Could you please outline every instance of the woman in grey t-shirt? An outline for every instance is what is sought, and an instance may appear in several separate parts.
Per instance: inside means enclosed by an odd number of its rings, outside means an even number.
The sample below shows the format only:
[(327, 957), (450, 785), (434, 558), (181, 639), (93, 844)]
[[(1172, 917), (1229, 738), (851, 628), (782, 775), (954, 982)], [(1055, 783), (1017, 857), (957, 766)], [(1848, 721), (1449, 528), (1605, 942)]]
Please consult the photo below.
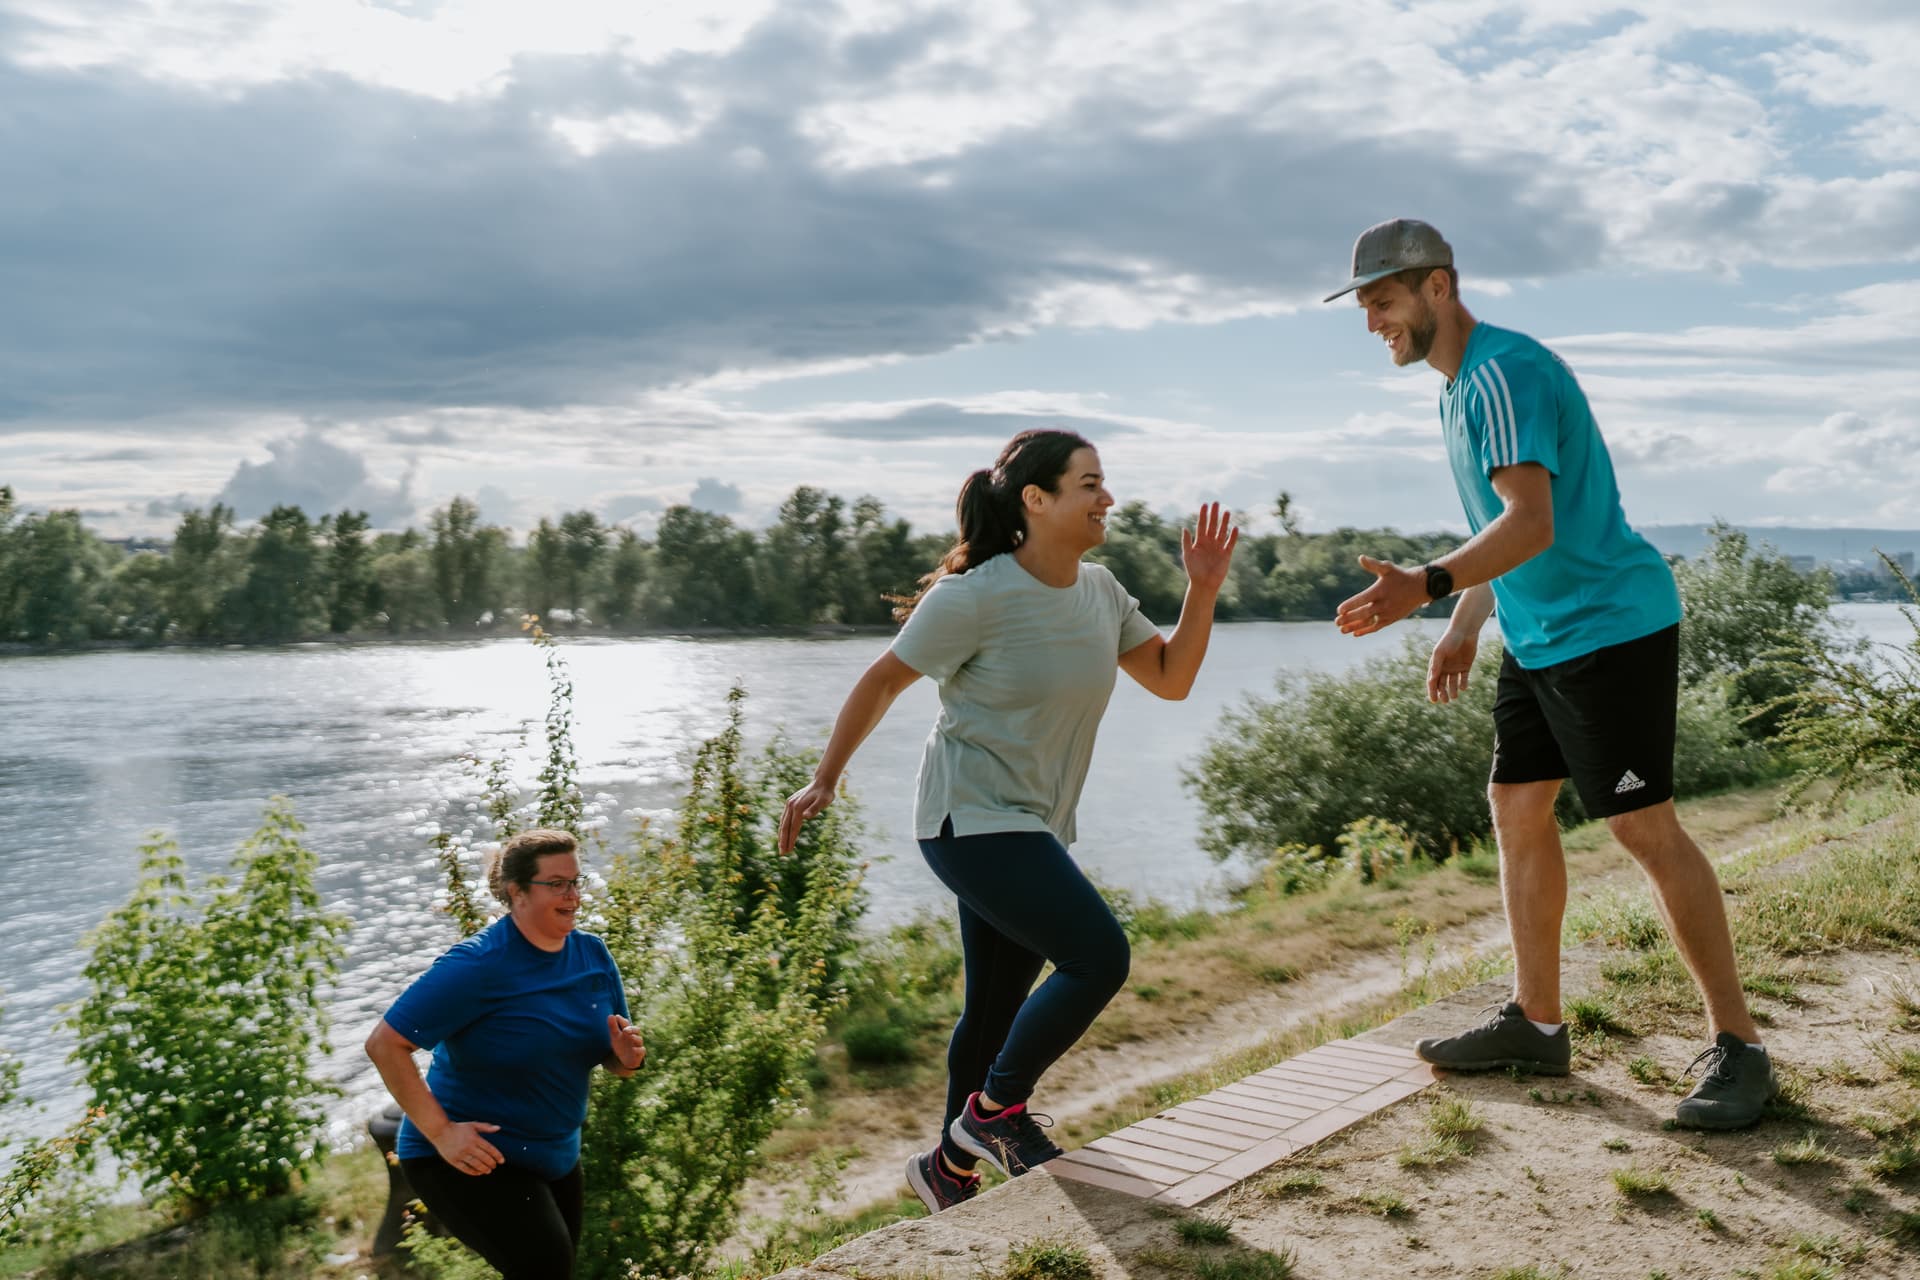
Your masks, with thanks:
[[(958, 541), (899, 614), (906, 622), (889, 649), (869, 667), (846, 698), (811, 784), (789, 798), (781, 821), (780, 848), (790, 851), (800, 824), (832, 803), (843, 769), (901, 691), (924, 674), (940, 684), (941, 712), (922, 754), (915, 808), (915, 834), (931, 870), (956, 894), (965, 964), (965, 1005), (949, 1046), (949, 1098), (938, 1146), (908, 1162), (907, 1180), (932, 1212), (971, 1197), (979, 1187), (978, 1159), (1015, 1176), (1059, 1153), (1026, 1107), (1039, 1076), (1083, 1034), (1128, 976), (1129, 944), (1108, 907), (1066, 851), (1095, 738), (1119, 669), (1163, 699), (1185, 698), (1207, 650), (1215, 601), (1239, 536), (1217, 504), (1207, 504), (1181, 542), (1188, 586), (1178, 626), (1164, 639), (1106, 567), (1082, 559), (1106, 538), (1105, 519), (1113, 504), (1093, 446), (1070, 431), (1038, 430), (1016, 435), (993, 466), (970, 474), (957, 499)], [(1055, 970), (1037, 990), (1032, 986), (1047, 961)]]

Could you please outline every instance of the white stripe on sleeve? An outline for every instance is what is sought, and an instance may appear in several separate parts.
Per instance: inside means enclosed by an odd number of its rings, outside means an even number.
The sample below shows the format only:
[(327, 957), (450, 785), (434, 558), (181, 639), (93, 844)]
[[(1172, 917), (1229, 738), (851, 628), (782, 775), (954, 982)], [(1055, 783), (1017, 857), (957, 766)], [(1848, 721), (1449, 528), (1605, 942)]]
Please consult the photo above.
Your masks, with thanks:
[(1485, 433), (1488, 471), (1508, 464), (1505, 425), (1494, 388), (1483, 365), (1474, 369), (1470, 382), (1478, 396)]
[(1519, 459), (1517, 420), (1508, 384), (1496, 360), (1489, 358), (1483, 366), (1498, 385), (1498, 394), (1504, 404), (1508, 436), (1508, 464), (1516, 463)]

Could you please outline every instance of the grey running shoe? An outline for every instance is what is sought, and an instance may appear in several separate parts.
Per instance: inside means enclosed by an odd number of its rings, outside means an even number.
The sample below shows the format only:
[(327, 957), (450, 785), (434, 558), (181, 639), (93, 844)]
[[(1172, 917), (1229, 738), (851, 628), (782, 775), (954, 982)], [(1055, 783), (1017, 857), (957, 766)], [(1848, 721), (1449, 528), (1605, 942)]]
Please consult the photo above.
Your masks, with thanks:
[(940, 1150), (937, 1146), (933, 1151), (914, 1156), (907, 1164), (906, 1173), (908, 1184), (932, 1214), (975, 1197), (981, 1188), (981, 1177), (976, 1173), (961, 1177), (950, 1172), (941, 1160)]
[(1683, 1127), (1716, 1130), (1730, 1130), (1748, 1127), (1760, 1119), (1767, 1104), (1779, 1091), (1768, 1052), (1752, 1048), (1734, 1033), (1720, 1032), (1713, 1045), (1699, 1055), (1689, 1067), (1689, 1073), (1704, 1064), (1707, 1070), (1696, 1086), (1676, 1107), (1676, 1122)]
[(949, 1135), (959, 1147), (989, 1162), (1001, 1172), (1011, 1177), (1020, 1175), (1063, 1153), (1046, 1135), (1041, 1126), (1051, 1126), (1052, 1118), (1028, 1112), (1024, 1103), (1011, 1105), (986, 1117), (978, 1109), (978, 1092), (970, 1095), (967, 1103), (949, 1127)]
[(1541, 1032), (1527, 1018), (1518, 1003), (1508, 1002), (1491, 1018), (1479, 1026), (1450, 1037), (1430, 1037), (1417, 1041), (1413, 1050), (1423, 1060), (1435, 1066), (1454, 1071), (1475, 1071), (1513, 1068), (1530, 1074), (1567, 1075), (1570, 1069), (1570, 1039), (1564, 1023), (1553, 1036)]

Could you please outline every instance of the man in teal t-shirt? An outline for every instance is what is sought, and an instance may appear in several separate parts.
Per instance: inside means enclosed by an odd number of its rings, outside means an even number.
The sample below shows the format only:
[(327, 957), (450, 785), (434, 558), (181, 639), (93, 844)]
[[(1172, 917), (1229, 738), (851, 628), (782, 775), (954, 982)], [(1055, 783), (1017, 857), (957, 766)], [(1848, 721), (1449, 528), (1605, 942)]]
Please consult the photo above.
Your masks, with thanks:
[(1680, 1125), (1724, 1130), (1753, 1124), (1776, 1089), (1772, 1067), (1744, 999), (1717, 875), (1678, 821), (1672, 799), (1681, 601), (1666, 561), (1625, 520), (1610, 456), (1580, 386), (1559, 356), (1525, 335), (1480, 323), (1460, 302), (1451, 246), (1425, 222), (1397, 218), (1367, 229), (1354, 245), (1352, 279), (1327, 301), (1353, 292), (1397, 366), (1424, 360), (1446, 377), (1438, 408), (1449, 462), (1473, 537), (1432, 564), (1411, 569), (1362, 556), (1376, 582), (1341, 605), (1336, 620), (1345, 634), (1369, 635), (1458, 590), (1462, 595), (1430, 661), (1426, 691), (1433, 702), (1450, 702), (1466, 688), (1485, 620), (1496, 612), (1505, 646), (1494, 704), (1495, 744), (1489, 791), (1516, 970), (1513, 999), (1492, 1019), (1461, 1034), (1420, 1041), (1415, 1050), (1433, 1064), (1459, 1071), (1507, 1068), (1566, 1075), (1571, 1051), (1559, 1000), (1559, 939), (1568, 888), (1554, 806), (1562, 782), (1571, 778), (1588, 812), (1603, 819), (1646, 872), (1676, 945), (1703, 994), (1711, 1040), (1705, 1076), (1676, 1110)]

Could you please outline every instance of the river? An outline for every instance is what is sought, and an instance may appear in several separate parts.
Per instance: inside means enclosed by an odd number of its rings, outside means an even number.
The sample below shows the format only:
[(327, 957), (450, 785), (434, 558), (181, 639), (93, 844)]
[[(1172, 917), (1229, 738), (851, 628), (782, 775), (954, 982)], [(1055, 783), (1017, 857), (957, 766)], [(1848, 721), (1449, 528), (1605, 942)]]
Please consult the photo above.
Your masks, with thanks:
[[(158, 829), (178, 841), (195, 880), (224, 867), (272, 794), (288, 796), (320, 857), (323, 898), (354, 921), (343, 979), (333, 1004), (335, 1050), (324, 1068), (348, 1090), (338, 1124), (344, 1136), (379, 1098), (379, 1084), (357, 1048), (366, 1029), (411, 977), (452, 940), (451, 925), (432, 911), (440, 883), (426, 836), (474, 791), (460, 757), (515, 752), (521, 782), (531, 783), (548, 690), (540, 654), (523, 638), (458, 643), (123, 651), (0, 659), (0, 864), (7, 888), (0, 900), (0, 1040), (23, 1059), (23, 1091), (45, 1105), (26, 1125), (39, 1134), (63, 1125), (82, 1105), (58, 1009), (82, 996), (83, 935), (131, 890), (142, 837)], [(618, 836), (640, 815), (666, 816), (681, 791), (689, 751), (724, 724), (726, 691), (737, 680), (748, 690), (748, 733), (757, 745), (778, 727), (802, 744), (819, 746), (848, 687), (886, 641), (871, 634), (822, 638), (658, 638), (562, 640), (575, 685), (576, 741), (584, 785)], [(1359, 641), (1340, 636), (1329, 623), (1245, 623), (1218, 627), (1206, 667), (1188, 701), (1161, 703), (1121, 677), (1083, 795), (1076, 853), (1100, 881), (1185, 907), (1222, 902), (1229, 878), (1197, 846), (1197, 808), (1179, 780), (1228, 706), (1270, 690), (1276, 670), (1338, 670), (1397, 647), (1406, 629)], [(869, 924), (879, 928), (949, 903), (909, 840), (914, 768), (938, 700), (925, 680), (909, 689), (855, 759), (848, 778), (870, 822)], [(1912, 632), (1893, 605), (1840, 605), (1834, 612), (1873, 639), (1902, 643)]]

